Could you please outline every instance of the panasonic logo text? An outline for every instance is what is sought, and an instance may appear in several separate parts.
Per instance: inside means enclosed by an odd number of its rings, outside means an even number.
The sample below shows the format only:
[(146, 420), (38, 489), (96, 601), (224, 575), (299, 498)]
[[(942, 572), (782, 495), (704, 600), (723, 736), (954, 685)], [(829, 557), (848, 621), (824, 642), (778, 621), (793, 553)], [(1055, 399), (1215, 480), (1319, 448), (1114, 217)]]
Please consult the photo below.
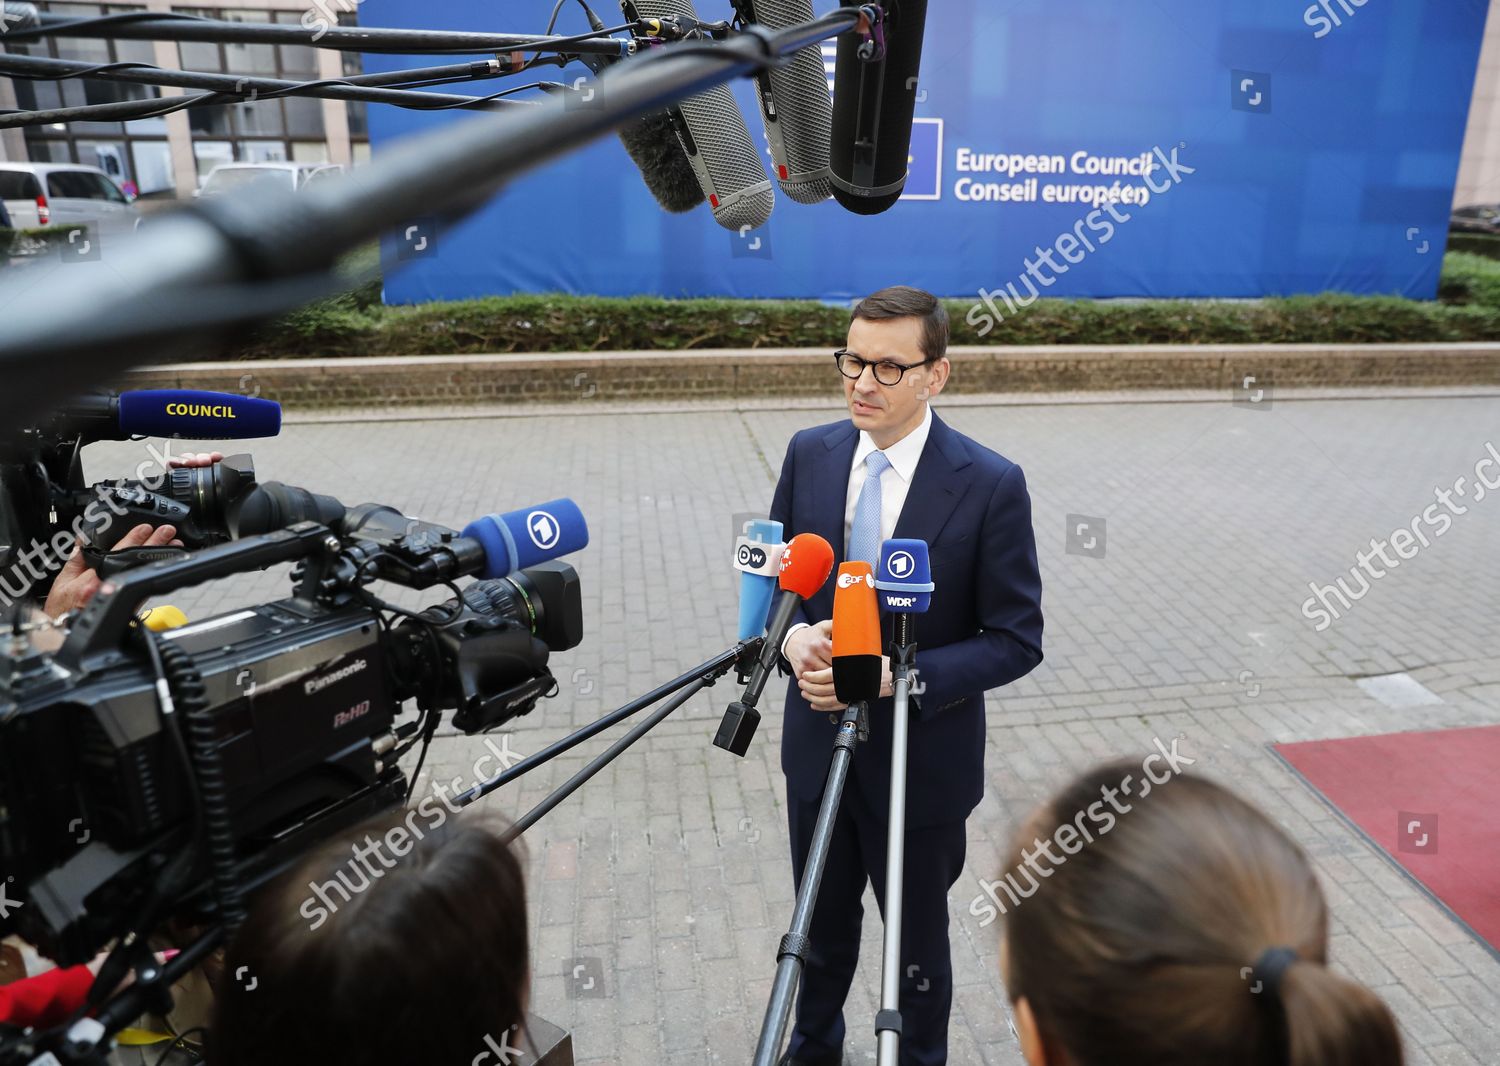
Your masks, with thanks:
[(322, 690), (327, 687), (363, 671), (367, 665), (366, 659), (361, 658), (328, 674), (310, 679), (304, 683), (304, 693), (310, 695)]

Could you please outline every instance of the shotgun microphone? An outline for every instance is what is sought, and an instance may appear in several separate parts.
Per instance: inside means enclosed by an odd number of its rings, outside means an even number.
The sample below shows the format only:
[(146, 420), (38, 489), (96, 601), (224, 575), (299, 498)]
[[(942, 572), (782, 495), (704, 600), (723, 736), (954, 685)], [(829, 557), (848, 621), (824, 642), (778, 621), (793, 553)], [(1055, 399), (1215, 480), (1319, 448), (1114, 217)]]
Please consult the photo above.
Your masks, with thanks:
[(793, 538), (784, 549), (779, 567), (778, 583), (781, 591), (772, 611), (764, 646), (741, 698), (727, 708), (713, 742), (717, 746), (744, 757), (761, 717), (756, 705), (773, 668), (797, 607), (817, 592), (826, 582), (833, 566), (833, 549), (826, 539), (812, 533), (802, 533)]
[[(784, 65), (761, 71), (756, 78), (758, 101), (773, 162), (773, 171), (783, 191), (796, 202), (813, 205), (830, 198), (829, 157), (832, 126), (832, 106), (820, 47), (814, 44), (795, 52)], [(773, 31), (811, 22), (814, 17), (810, 0), (733, 0), (741, 22), (762, 25)]]
[(840, 564), (834, 596), (832, 638), (832, 665), (835, 694), (839, 702), (849, 706), (861, 702), (870, 703), (879, 697), (882, 671), (881, 631), (873, 572), (869, 562), (851, 561)]
[[(769, 220), (774, 203), (774, 193), (740, 110), (727, 86), (720, 85), (688, 98), (669, 110), (682, 147), (695, 172), (716, 221), (725, 228), (739, 232), (761, 227)], [(622, 12), (632, 22), (653, 19), (674, 21), (690, 26), (700, 23), (691, 0), (621, 0)]]
[[(677, 136), (669, 110), (663, 110), (647, 114), (618, 126), (615, 133), (639, 171), (645, 184), (660, 207), (671, 213), (686, 213), (704, 202), (704, 195), (696, 174)], [(577, 57), (595, 76), (619, 61), (619, 57), (587, 52)], [(606, 30), (603, 21), (590, 9), (585, 7), (591, 27), (596, 33)]]
[(903, 0), (886, 4), (883, 19), (863, 41), (857, 33), (844, 33), (838, 40), (829, 174), (834, 198), (848, 210), (861, 214), (875, 214), (885, 211), (899, 200), (906, 178), (927, 4), (926, 0)]

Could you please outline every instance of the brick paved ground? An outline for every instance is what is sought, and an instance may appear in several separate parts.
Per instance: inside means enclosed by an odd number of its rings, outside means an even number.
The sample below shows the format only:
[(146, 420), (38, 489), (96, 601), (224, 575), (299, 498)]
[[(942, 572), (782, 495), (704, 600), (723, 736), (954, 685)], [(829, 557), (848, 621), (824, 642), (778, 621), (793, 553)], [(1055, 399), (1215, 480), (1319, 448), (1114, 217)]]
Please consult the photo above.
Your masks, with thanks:
[[(1106, 756), (1146, 754), (1154, 737), (1185, 736), (1182, 750), (1270, 811), (1314, 856), (1334, 910), (1333, 961), (1375, 988), (1398, 1014), (1414, 1065), (1500, 1063), (1500, 964), (1290, 775), (1265, 747), (1271, 742), (1500, 722), (1500, 601), (1493, 589), (1500, 548), (1500, 498), (1471, 504), (1446, 535), (1379, 581), (1348, 615), (1320, 634), (1298, 613), (1310, 580), (1326, 583), (1347, 572), (1357, 549), (1409, 522), (1500, 440), (1494, 399), (1439, 397), (1288, 403), (1282, 395), (1270, 410), (1214, 402), (1067, 406), (950, 406), (953, 425), (1023, 464), (1031, 487), (1045, 592), (1046, 662), (1031, 676), (989, 697), (988, 793), (969, 824), (969, 866), (950, 897), (956, 976), (952, 1062), (1019, 1064), (997, 976), (996, 934), (968, 912), (1020, 817), (1072, 772)], [(418, 422), (289, 425), (279, 439), (254, 444), (261, 475), (451, 523), (568, 493), (588, 514), (593, 544), (579, 556), (589, 634), (584, 646), (553, 659), (563, 695), (514, 725), (511, 747), (527, 753), (723, 648), (734, 636), (735, 584), (726, 560), (733, 514), (766, 508), (789, 433), (826, 419), (816, 411), (696, 410), (671, 413), (620, 412)], [(709, 743), (730, 686), (701, 695), (527, 834), (537, 1012), (573, 1030), (580, 1063), (744, 1064), (749, 1060), (791, 906), (777, 714), (769, 717), (748, 758), (740, 761)], [(872, 1062), (881, 929), (868, 896), (865, 950), (849, 1006), (852, 1062)], [(511, 816), (525, 810), (605, 745), (603, 737), (493, 796), (491, 807)], [(1443, 698), (1440, 704), (1395, 711), (1365, 695), (1351, 677), (1404, 670)], [(284, 589), (281, 569), (176, 597), (193, 617)], [(451, 735), (436, 742), (426, 777), (468, 777), (481, 742)], [(1065, 552), (1067, 515), (1106, 520), (1103, 558)], [(138, 445), (99, 445), (88, 452), (90, 475), (120, 474), (142, 454)]]

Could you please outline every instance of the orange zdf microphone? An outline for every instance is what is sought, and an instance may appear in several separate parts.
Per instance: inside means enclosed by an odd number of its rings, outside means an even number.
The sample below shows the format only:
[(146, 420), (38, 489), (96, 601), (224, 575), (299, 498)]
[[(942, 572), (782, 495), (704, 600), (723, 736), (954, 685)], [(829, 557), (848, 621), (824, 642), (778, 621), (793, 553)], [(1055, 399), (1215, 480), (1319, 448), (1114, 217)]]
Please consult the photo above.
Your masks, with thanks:
[(874, 577), (871, 565), (863, 561), (850, 561), (840, 565), (834, 596), (832, 641), (832, 665), (835, 694), (839, 702), (848, 705), (872, 702), (879, 697), (882, 672), (882, 638)]
[[(770, 615), (765, 642), (741, 699), (729, 704), (713, 742), (717, 746), (743, 757), (747, 751), (761, 717), (756, 705), (773, 668), (797, 607), (817, 593), (827, 581), (833, 566), (833, 549), (826, 539), (812, 533), (801, 533), (791, 539), (783, 552), (778, 577), (779, 593)], [(877, 661), (879, 634), (877, 625)]]

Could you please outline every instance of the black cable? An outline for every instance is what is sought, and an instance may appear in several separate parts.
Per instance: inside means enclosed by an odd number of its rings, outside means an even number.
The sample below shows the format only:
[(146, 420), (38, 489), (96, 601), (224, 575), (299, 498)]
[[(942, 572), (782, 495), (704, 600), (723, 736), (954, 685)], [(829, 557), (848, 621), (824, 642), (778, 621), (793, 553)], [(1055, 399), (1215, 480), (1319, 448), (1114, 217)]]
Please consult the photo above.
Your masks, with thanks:
[(586, 50), (607, 54), (615, 53), (617, 43), (608, 40), (613, 34), (637, 29), (639, 22), (562, 38), (518, 34), (395, 30), (375, 27), (334, 26), (315, 31), (310, 27), (276, 23), (226, 22), (178, 12), (134, 12), (57, 21), (45, 15), (40, 26), (7, 32), (6, 41), (26, 41), (52, 35), (152, 39), (149, 29), (140, 33), (98, 32), (139, 23), (176, 23), (201, 28), (202, 37), (167, 33), (160, 39), (298, 44), (316, 48), (391, 54), (474, 54), (518, 51), (545, 52), (562, 50), (569, 46), (597, 45)]
[(177, 642), (163, 641), (159, 646), (168, 681), (187, 727), (188, 746), (200, 789), (208, 862), (219, 908), (219, 919), (231, 933), (244, 919), (241, 888), (237, 875), (235, 838), (230, 818), (227, 782), (216, 729), (202, 677), (189, 655)]
[(200, 1033), (205, 1040), (208, 1034), (206, 1027), (200, 1026), (194, 1026), (176, 1035), (174, 1039), (156, 1060), (153, 1066), (164, 1066), (172, 1052), (180, 1046), (194, 1057), (195, 1061), (202, 1062), (204, 1058), (199, 1051), (187, 1048), (186, 1041), (190, 1034)]

